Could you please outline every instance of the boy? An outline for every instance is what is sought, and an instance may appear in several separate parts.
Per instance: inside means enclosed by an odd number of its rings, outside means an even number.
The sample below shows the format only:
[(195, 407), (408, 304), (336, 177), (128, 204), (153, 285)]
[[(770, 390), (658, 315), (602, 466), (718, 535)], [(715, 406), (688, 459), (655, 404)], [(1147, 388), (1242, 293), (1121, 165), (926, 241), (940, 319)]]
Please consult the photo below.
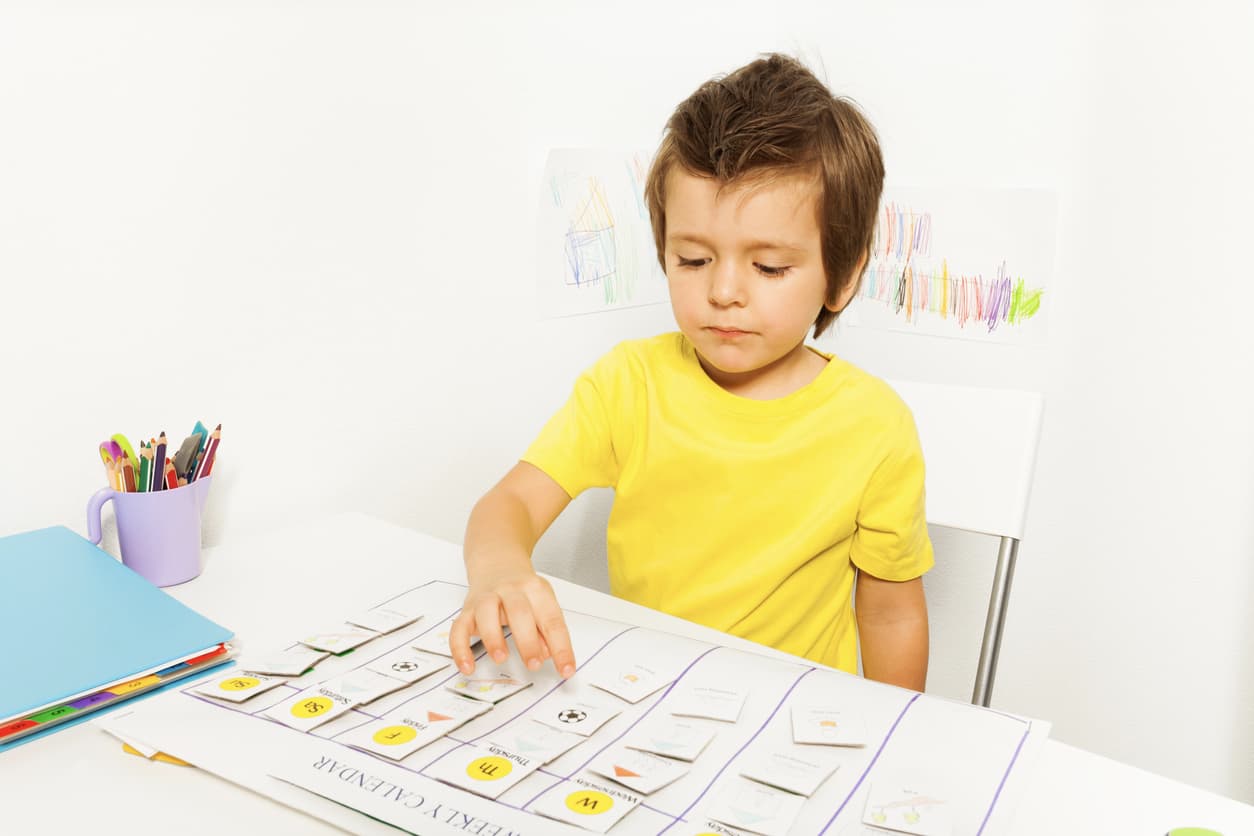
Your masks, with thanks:
[(464, 547), (470, 590), (449, 637), (454, 660), (465, 674), (474, 670), (469, 638), (479, 634), (494, 661), (507, 658), (501, 625), (509, 624), (516, 647), (531, 671), (550, 658), (563, 678), (575, 672), (569, 636), (552, 588), (530, 567), (531, 548), (571, 498), (590, 486), (613, 486), (617, 494), (606, 532), (611, 588), (615, 595), (851, 672), (856, 670), (859, 640), (865, 676), (922, 691), (926, 677), (928, 630), (921, 575), (934, 563), (924, 519), (923, 462), (911, 414), (889, 387), (852, 366), (804, 345), (807, 331), (821, 334), (852, 299), (869, 255), (884, 170), (874, 130), (851, 104), (837, 99), (798, 61), (772, 54), (701, 87), (673, 113), (647, 179), (646, 198), (679, 332), (620, 344), (580, 377), (571, 396), (512, 470), (477, 503), (470, 517)]

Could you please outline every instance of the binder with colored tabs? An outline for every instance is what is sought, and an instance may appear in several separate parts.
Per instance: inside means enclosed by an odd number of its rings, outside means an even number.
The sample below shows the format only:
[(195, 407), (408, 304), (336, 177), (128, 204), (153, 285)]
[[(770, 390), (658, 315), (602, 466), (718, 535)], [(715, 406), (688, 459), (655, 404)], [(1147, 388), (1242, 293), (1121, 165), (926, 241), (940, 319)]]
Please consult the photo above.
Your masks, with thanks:
[(87, 715), (219, 665), (231, 657), (231, 633), (173, 598), (67, 527), (53, 527), (0, 538), (0, 632), (5, 648), (0, 654), (0, 751), (49, 731), (84, 719)]

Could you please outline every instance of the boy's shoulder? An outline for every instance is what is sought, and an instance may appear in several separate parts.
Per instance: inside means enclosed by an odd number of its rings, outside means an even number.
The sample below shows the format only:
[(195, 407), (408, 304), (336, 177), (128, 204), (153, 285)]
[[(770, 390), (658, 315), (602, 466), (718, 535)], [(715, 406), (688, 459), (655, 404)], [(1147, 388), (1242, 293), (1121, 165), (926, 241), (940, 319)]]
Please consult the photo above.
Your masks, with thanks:
[(681, 332), (668, 332), (649, 337), (625, 340), (618, 343), (601, 357), (597, 364), (607, 370), (640, 372), (647, 369), (655, 369), (663, 367), (672, 367), (684, 361), (685, 341)]
[(824, 354), (829, 358), (829, 364), (839, 364), (840, 385), (837, 390), (842, 401), (866, 415), (870, 415), (882, 420), (890, 420), (900, 423), (913, 422), (911, 410), (894, 388), (885, 380), (837, 356)]

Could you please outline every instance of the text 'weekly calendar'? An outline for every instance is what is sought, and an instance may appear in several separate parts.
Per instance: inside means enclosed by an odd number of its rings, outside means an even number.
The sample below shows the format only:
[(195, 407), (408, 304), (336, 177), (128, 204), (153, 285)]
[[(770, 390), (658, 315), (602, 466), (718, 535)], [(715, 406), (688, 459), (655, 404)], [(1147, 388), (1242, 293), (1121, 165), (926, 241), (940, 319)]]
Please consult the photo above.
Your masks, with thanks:
[(1048, 732), (1048, 724), (869, 682), (855, 676), (568, 611), (567, 619), (580, 669), (566, 682), (549, 667), (530, 673), (515, 656), (499, 667), (481, 654), (474, 674), (464, 677), (448, 658), (447, 631), (465, 596), (464, 585), (431, 580), (279, 649), (247, 651), (234, 668), (99, 722), (112, 733), (142, 742), (294, 807), (360, 832), (515, 834), (928, 834), (998, 833), (1006, 829), (1024, 778)]

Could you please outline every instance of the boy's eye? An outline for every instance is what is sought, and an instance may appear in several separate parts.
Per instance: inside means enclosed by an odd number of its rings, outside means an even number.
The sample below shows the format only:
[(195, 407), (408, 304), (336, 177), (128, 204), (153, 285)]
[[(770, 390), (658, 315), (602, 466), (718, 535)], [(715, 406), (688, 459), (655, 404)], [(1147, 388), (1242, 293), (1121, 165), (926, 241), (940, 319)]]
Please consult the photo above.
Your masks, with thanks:
[(677, 256), (679, 267), (700, 267), (709, 262), (710, 259), (706, 258), (694, 259), (688, 259), (681, 256)]
[(791, 266), (771, 266), (755, 263), (755, 267), (764, 275), (770, 277), (780, 277), (786, 274), (789, 270)]

